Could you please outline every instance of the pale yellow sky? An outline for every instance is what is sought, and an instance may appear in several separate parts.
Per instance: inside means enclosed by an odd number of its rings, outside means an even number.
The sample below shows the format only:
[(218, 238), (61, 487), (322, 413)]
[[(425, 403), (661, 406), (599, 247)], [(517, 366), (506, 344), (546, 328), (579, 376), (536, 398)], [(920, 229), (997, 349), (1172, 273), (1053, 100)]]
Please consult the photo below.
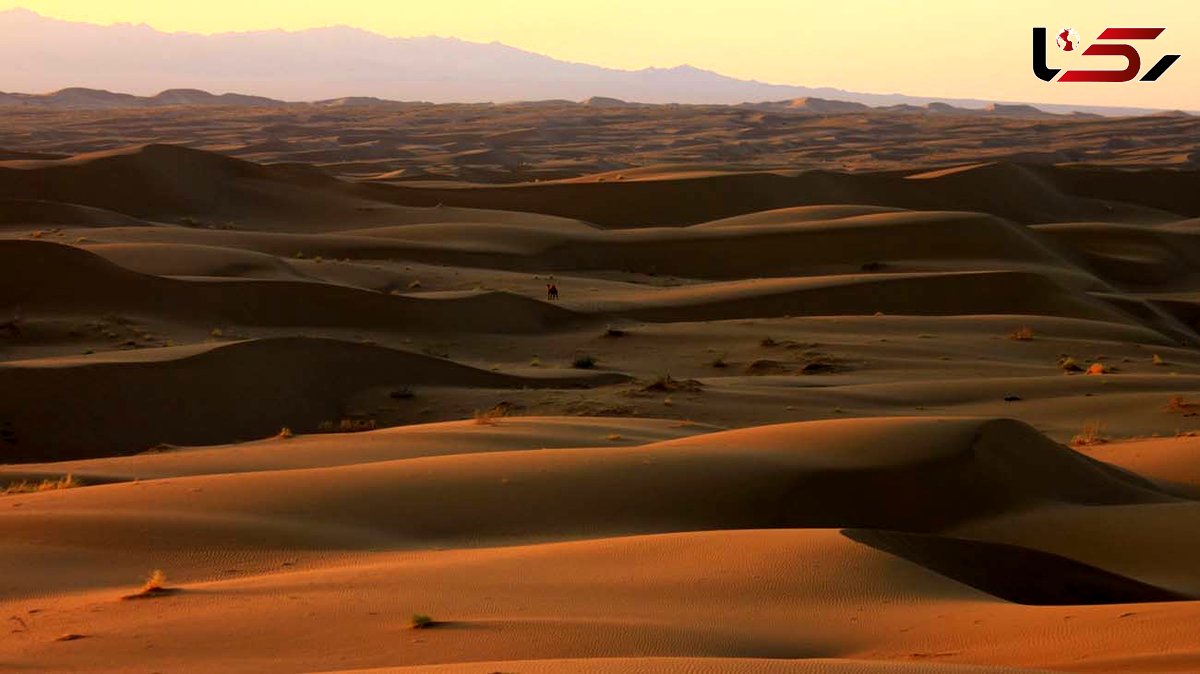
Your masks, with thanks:
[[(1200, 109), (1200, 13), (1195, 0), (1010, 0), (1003, 2), (972, 0), (905, 2), (898, 0), (740, 0), (734, 3), (681, 0), (206, 0), (197, 3), (135, 0), (0, 0), (0, 9), (23, 7), (53, 17), (99, 23), (145, 23), (161, 30), (205, 33), (281, 28), (291, 30), (345, 24), (392, 36), (442, 35), (483, 42), (494, 41), (567, 60), (628, 69), (686, 63), (741, 78), (811, 86), (831, 86), (864, 92), (1047, 102)], [(1182, 59), (1156, 83), (1042, 83), (1030, 71), (1030, 30), (1036, 25), (1055, 31), (1073, 26), (1086, 43), (1107, 26), (1165, 26), (1168, 30), (1156, 41), (1140, 45), (1146, 70), (1163, 53), (1182, 53)], [(1119, 67), (1123, 61), (1090, 56), (1074, 67)], [(1071, 67), (1068, 55), (1051, 51), (1052, 66)]]

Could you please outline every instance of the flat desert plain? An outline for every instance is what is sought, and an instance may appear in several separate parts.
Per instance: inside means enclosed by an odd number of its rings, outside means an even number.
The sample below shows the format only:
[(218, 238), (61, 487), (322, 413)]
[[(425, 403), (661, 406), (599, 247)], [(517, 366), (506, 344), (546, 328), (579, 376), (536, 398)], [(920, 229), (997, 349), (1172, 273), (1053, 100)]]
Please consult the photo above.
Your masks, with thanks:
[(595, 101), (501, 106), (357, 105), (131, 110), (0, 110), (0, 670), (15, 672), (394, 672), (413, 674), (976, 674), (1200, 671), (1200, 122), (1178, 114), (1126, 119), (924, 110), (816, 114), (806, 108), (631, 106)]

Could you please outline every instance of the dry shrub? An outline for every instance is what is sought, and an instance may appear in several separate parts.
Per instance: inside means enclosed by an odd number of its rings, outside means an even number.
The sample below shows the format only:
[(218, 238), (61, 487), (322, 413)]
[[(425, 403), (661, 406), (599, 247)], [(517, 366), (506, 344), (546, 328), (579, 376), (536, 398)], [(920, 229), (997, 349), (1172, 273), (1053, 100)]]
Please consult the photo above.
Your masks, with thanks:
[(1088, 367), (1086, 371), (1086, 375), (1100, 375), (1109, 374), (1112, 370), (1107, 366), (1100, 362), (1093, 362)]
[(318, 432), (329, 433), (352, 433), (369, 431), (377, 429), (377, 422), (373, 419), (363, 419), (343, 418), (337, 421), (323, 421), (318, 427)]
[(785, 364), (779, 361), (768, 359), (757, 359), (749, 364), (745, 369), (745, 373), (749, 375), (761, 375), (784, 374), (790, 372), (790, 368)]
[(1090, 422), (1083, 427), (1082, 431), (1071, 438), (1070, 444), (1075, 447), (1092, 446), (1107, 443), (1108, 439), (1104, 432), (1104, 424), (1101, 422)]
[(1200, 406), (1196, 403), (1189, 402), (1181, 395), (1174, 395), (1169, 400), (1166, 406), (1166, 410), (1174, 412), (1189, 412)]
[(1058, 365), (1064, 372), (1069, 373), (1080, 372), (1085, 371), (1083, 367), (1079, 365), (1077, 361), (1072, 357), (1066, 356), (1059, 360)]
[(502, 401), (491, 408), (487, 410), (476, 410), (474, 413), (474, 423), (478, 425), (495, 425), (499, 419), (509, 416), (520, 408), (520, 406), (507, 401)]
[(1026, 326), (1016, 329), (1009, 335), (1010, 339), (1017, 341), (1030, 341), (1034, 339), (1034, 331), (1030, 328)]
[(144, 584), (137, 592), (122, 597), (123, 600), (133, 600), (154, 598), (176, 593), (179, 590), (167, 586), (167, 580), (163, 571), (155, 569), (147, 578)]
[(698, 381), (690, 379), (686, 380), (676, 380), (668, 372), (659, 376), (641, 388), (642, 392), (697, 392), (701, 390), (702, 384)]

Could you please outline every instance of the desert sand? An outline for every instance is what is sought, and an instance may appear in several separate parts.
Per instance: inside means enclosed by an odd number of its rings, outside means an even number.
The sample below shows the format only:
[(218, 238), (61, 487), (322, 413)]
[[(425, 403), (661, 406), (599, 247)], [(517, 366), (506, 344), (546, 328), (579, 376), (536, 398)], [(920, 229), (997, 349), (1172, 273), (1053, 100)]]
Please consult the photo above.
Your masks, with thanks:
[(605, 106), (553, 102), (503, 106), (425, 105), (119, 110), (0, 110), (0, 527), (0, 670), (19, 672), (340, 672), (586, 674), (1014, 674), (1020, 672), (1197, 672), (1200, 668), (1200, 207), (1195, 118), (790, 111), (711, 106)]

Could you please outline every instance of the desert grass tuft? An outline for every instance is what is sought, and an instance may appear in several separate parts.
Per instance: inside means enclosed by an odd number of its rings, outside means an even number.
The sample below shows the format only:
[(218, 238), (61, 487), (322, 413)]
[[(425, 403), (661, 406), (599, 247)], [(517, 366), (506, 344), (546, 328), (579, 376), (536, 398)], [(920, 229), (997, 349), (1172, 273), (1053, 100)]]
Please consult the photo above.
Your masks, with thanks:
[(412, 629), (426, 629), (431, 628), (437, 625), (437, 623), (431, 616), (414, 612), (410, 619), (410, 625)]

